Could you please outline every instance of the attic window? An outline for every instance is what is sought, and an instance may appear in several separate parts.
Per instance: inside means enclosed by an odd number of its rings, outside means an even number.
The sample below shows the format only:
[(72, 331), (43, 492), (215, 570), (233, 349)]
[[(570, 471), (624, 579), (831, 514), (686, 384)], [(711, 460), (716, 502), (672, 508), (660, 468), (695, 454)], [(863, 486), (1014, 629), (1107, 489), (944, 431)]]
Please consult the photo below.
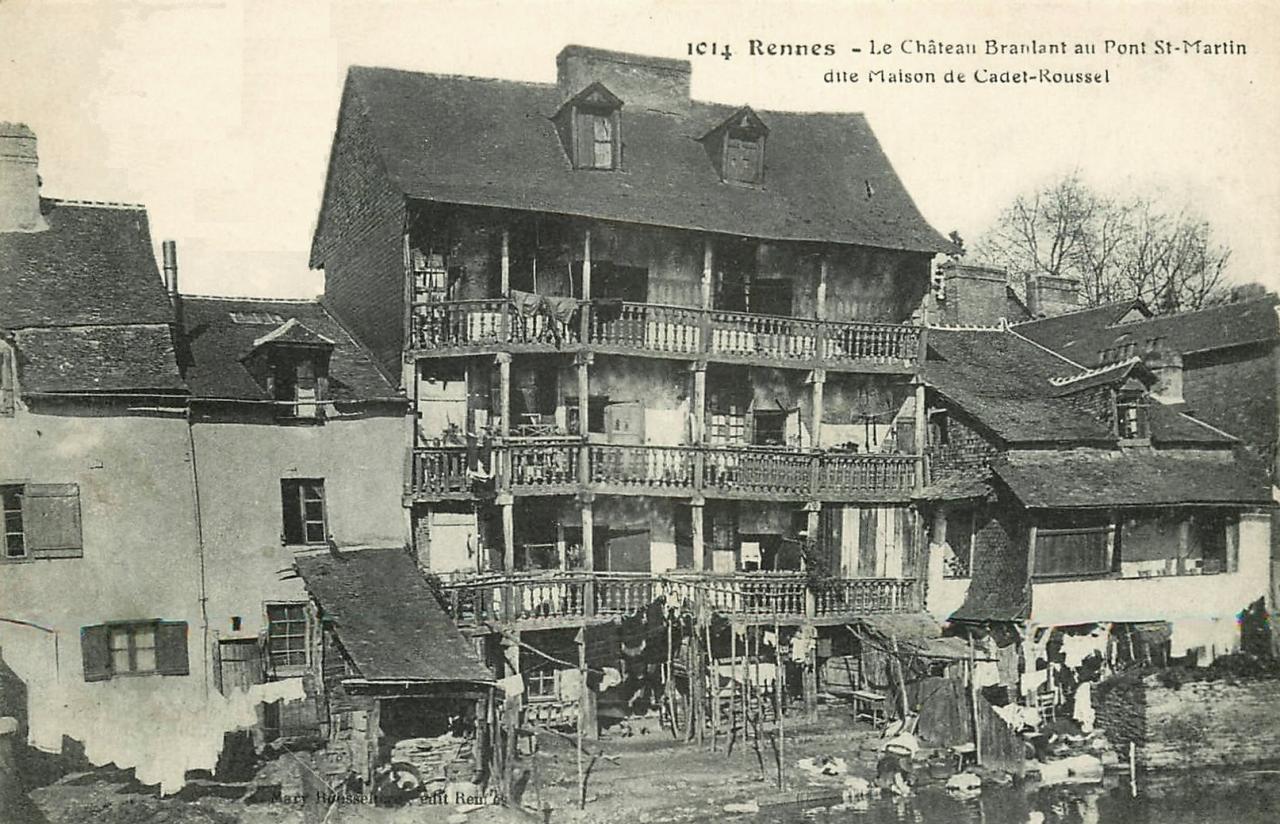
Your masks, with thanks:
[(1122, 439), (1145, 439), (1149, 437), (1148, 402), (1144, 392), (1133, 389), (1122, 389), (1116, 395), (1116, 416), (1117, 436)]
[(292, 419), (317, 420), (323, 418), (323, 404), (326, 400), (328, 379), (328, 352), (318, 348), (278, 346), (271, 351), (269, 358), (273, 399), (277, 402), (277, 416)]
[(730, 129), (726, 139), (725, 164), (725, 179), (736, 182), (756, 184), (762, 180), (763, 137), (746, 129)]
[(231, 321), (236, 324), (247, 325), (277, 325), (284, 322), (284, 318), (278, 314), (260, 311), (233, 311), (229, 313)]
[(598, 82), (592, 84), (564, 104), (553, 119), (572, 164), (575, 169), (614, 170), (621, 168), (621, 145), (620, 134), (622, 101)]
[(702, 139), (723, 181), (749, 185), (758, 185), (763, 182), (765, 145), (768, 129), (756, 114), (748, 107), (743, 107), (707, 134)]

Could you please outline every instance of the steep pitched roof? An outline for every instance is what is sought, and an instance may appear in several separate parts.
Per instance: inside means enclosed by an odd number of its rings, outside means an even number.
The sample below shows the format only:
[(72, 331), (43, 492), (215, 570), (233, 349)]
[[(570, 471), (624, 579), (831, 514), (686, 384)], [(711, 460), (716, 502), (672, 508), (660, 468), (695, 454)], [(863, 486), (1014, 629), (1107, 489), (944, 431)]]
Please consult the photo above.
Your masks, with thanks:
[(107, 392), (144, 392), (157, 391), (163, 394), (186, 394), (186, 387), (179, 374), (170, 328), (166, 325), (113, 325), (107, 326), (52, 327), (23, 329), (14, 334), (19, 357), (20, 384), (24, 392), (49, 393)]
[(1006, 443), (1046, 442), (1059, 443), (1096, 443), (1113, 441), (1113, 436), (1101, 421), (1053, 395), (1052, 378), (1079, 372), (1070, 363), (1004, 330), (956, 330), (935, 328), (928, 331), (929, 356), (924, 369), (926, 382), (961, 407)]
[(49, 226), (48, 231), (28, 233), (0, 233), (0, 328), (14, 329), (30, 327), (172, 323), (172, 313), (153, 254), (147, 216), (143, 207), (44, 200), (41, 206)]
[(1204, 504), (1265, 504), (1271, 501), (1270, 485), (1265, 476), (1241, 462), (1207, 456), (1203, 454), (1149, 451), (1091, 450), (1010, 452), (992, 464), (993, 471), (1027, 508), (1092, 507)]
[[(842, 113), (757, 112), (770, 131), (764, 184), (753, 188), (724, 184), (699, 140), (741, 108), (695, 101), (679, 113), (624, 107), (622, 117), (623, 164), (620, 172), (586, 172), (572, 169), (551, 119), (563, 103), (556, 85), (420, 73), (381, 68), (353, 67), (348, 74), (341, 117), (365, 119), (391, 187), (408, 197), (450, 203), (529, 210), (779, 240), (822, 241), (925, 252), (949, 251), (953, 246), (927, 224), (903, 186), (862, 115)], [(322, 265), (317, 252), (331, 192), (327, 189), (311, 263)], [(335, 140), (329, 169), (341, 154)]]
[(1138, 302), (1131, 301), (1108, 304), (1091, 309), (1018, 324), (1016, 331), (1087, 366), (1100, 365), (1101, 353), (1110, 352), (1124, 356), (1131, 344), (1134, 354), (1143, 355), (1157, 339), (1166, 348), (1183, 355), (1277, 339), (1280, 335), (1276, 296), (1270, 295), (1256, 299), (1222, 304), (1199, 310), (1162, 315), (1121, 323), (1120, 319)]
[(202, 398), (240, 400), (267, 400), (266, 391), (252, 377), (242, 361), (245, 354), (256, 348), (260, 339), (278, 333), (274, 340), (288, 339), (307, 344), (333, 344), (329, 367), (330, 396), (338, 400), (401, 399), (398, 393), (375, 365), (371, 357), (316, 300), (273, 300), (193, 296), (182, 298), (184, 341), (190, 362), (185, 373), (194, 395)]
[(319, 604), (326, 620), (362, 677), (372, 680), (408, 680), (434, 682), (493, 682), (493, 676), (481, 662), (471, 644), (446, 615), (413, 558), (402, 548), (381, 548), (297, 556), (294, 563), (309, 593)]
[[(1138, 360), (1099, 370), (1080, 370), (1064, 359), (1013, 332), (1002, 330), (960, 330), (936, 328), (928, 330), (929, 354), (924, 370), (926, 382), (942, 395), (953, 401), (1008, 445), (1054, 444), (1093, 445), (1115, 444), (1116, 438), (1106, 423), (1071, 401), (1072, 396), (1084, 393), (1138, 371), (1149, 374)], [(1226, 447), (1235, 439), (1182, 413), (1181, 409), (1152, 402), (1149, 408), (1150, 437), (1156, 444)]]
[(30, 233), (0, 233), (0, 329), (11, 330), (18, 357), (19, 385), (24, 393), (185, 393), (170, 330), (174, 316), (154, 261), (146, 212), (142, 207), (45, 199), (40, 204), (49, 229)]

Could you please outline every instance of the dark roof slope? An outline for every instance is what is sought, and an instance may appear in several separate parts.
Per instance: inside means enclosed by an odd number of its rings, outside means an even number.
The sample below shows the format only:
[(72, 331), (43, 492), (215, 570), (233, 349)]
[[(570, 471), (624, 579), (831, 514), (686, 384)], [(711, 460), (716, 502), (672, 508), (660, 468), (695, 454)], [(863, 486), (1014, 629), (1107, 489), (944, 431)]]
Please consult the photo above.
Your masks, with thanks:
[[(304, 342), (315, 343), (323, 339), (334, 343), (330, 364), (329, 384), (331, 397), (338, 400), (401, 399), (395, 389), (376, 366), (370, 356), (316, 300), (278, 300), (185, 296), (182, 300), (184, 339), (190, 361), (185, 375), (194, 395), (210, 399), (255, 400), (267, 399), (266, 391), (253, 378), (240, 359), (254, 348), (255, 341), (275, 331), (292, 319), (308, 331)], [(232, 312), (244, 319), (259, 319), (263, 322), (235, 322)]]
[(1280, 338), (1280, 322), (1277, 318), (1277, 296), (1269, 295), (1256, 299), (1222, 304), (1199, 310), (1162, 315), (1125, 323), (1116, 322), (1137, 302), (1121, 302), (1063, 315), (1018, 324), (1017, 331), (1087, 366), (1098, 365), (1101, 352), (1120, 350), (1122, 357), (1125, 346), (1132, 344), (1136, 354), (1143, 355), (1158, 340), (1164, 347), (1183, 355)]
[(924, 369), (926, 382), (958, 405), (1007, 443), (1045, 442), (1066, 443), (1112, 441), (1112, 434), (1100, 420), (1053, 396), (1054, 388), (1049, 379), (1079, 372), (1070, 363), (1005, 330), (969, 330), (929, 329), (928, 334), (929, 356)]
[(1010, 452), (991, 465), (993, 470), (1027, 508), (1090, 507), (1196, 504), (1265, 504), (1271, 501), (1270, 485), (1264, 475), (1252, 471), (1242, 462), (1214, 458), (1199, 454), (1182, 454), (1156, 451), (1080, 450), (1058, 452), (1038, 451)]
[[(954, 402), (1007, 444), (1041, 443), (1095, 445), (1116, 443), (1108, 424), (1071, 401), (1071, 395), (1095, 390), (1101, 385), (1122, 379), (1136, 369), (1146, 371), (1138, 362), (1094, 373), (1081, 371), (1067, 361), (1015, 333), (1002, 330), (960, 330), (935, 328), (928, 331), (929, 355), (924, 368), (926, 383)], [(1235, 439), (1182, 413), (1181, 409), (1151, 402), (1149, 416), (1151, 438), (1155, 443), (1222, 447), (1231, 445)], [(1078, 376), (1066, 384), (1057, 379)]]
[(23, 329), (14, 334), (19, 357), (20, 384), (24, 392), (45, 393), (112, 392), (143, 392), (158, 391), (164, 394), (186, 394), (186, 387), (179, 374), (170, 328), (166, 325), (114, 325)]
[[(573, 170), (551, 119), (562, 103), (556, 85), (421, 73), (355, 66), (349, 72), (341, 116), (366, 118), (391, 185), (406, 196), (432, 201), (538, 211), (781, 240), (822, 241), (926, 252), (951, 251), (952, 245), (927, 224), (903, 186), (862, 115), (842, 113), (757, 112), (768, 128), (765, 180), (760, 188), (722, 183), (700, 139), (741, 107), (695, 102), (679, 113), (622, 107), (623, 164), (620, 172)], [(341, 155), (336, 144), (330, 160)]]
[(471, 645), (444, 612), (414, 560), (402, 547), (297, 556), (294, 563), (312, 597), (316, 600), (361, 677), (372, 680), (390, 680), (492, 682), (494, 677), (483, 665)]
[(117, 324), (168, 324), (173, 317), (154, 258), (146, 212), (144, 208), (47, 200), (41, 205), (50, 229), (38, 233), (0, 233), (0, 328)]

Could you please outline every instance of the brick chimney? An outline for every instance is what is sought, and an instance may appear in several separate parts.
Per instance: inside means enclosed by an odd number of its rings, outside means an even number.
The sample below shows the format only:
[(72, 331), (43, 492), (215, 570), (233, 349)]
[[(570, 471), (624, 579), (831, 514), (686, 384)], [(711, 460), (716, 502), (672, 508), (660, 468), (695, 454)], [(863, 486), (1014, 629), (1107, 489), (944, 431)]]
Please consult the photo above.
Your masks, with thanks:
[(1045, 275), (1029, 274), (1026, 278), (1026, 305), (1032, 317), (1044, 317), (1058, 315), (1078, 308), (1080, 284), (1073, 278)]
[(37, 232), (47, 230), (48, 226), (40, 210), (40, 184), (38, 174), (36, 136), (25, 124), (0, 122), (0, 232)]
[(1145, 365), (1154, 373), (1156, 380), (1150, 391), (1151, 396), (1159, 402), (1167, 405), (1184, 403), (1183, 388), (1183, 359), (1179, 353), (1164, 347), (1158, 347), (1145, 354), (1143, 358)]
[(1009, 316), (1011, 307), (1008, 295), (1008, 276), (1003, 268), (960, 263), (950, 259), (938, 267), (929, 304), (931, 319), (945, 325), (996, 326), (1003, 319), (1014, 323), (1025, 318)]
[(600, 82), (630, 108), (650, 108), (665, 111), (680, 111), (689, 107), (691, 69), (689, 61), (610, 51), (569, 44), (557, 56), (557, 82), (562, 101), (569, 99), (594, 82)]

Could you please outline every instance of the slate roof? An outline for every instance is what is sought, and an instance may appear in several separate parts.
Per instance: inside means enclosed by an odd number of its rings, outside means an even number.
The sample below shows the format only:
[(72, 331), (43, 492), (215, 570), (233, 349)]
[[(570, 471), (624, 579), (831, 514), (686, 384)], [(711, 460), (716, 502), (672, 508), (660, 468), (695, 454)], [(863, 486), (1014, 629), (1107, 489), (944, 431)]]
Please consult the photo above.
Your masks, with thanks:
[[(528, 210), (779, 240), (832, 242), (925, 252), (950, 251), (953, 245), (927, 224), (898, 178), (862, 114), (757, 111), (768, 128), (765, 179), (759, 188), (723, 183), (700, 139), (742, 107), (694, 101), (677, 113), (622, 105), (623, 168), (616, 172), (573, 170), (551, 119), (563, 102), (556, 85), (423, 73), (371, 67), (350, 68), (340, 117), (365, 118), (392, 188), (408, 197), (450, 203)], [(318, 250), (326, 219), (323, 207), (311, 264), (322, 265)], [(341, 155), (336, 144), (330, 160)]]
[(173, 316), (153, 254), (147, 215), (143, 207), (76, 203), (71, 201), (42, 200), (42, 210), (50, 227), (47, 231), (28, 233), (0, 233), (0, 328), (15, 329), (28, 327), (127, 324), (168, 324)]
[(1102, 443), (1114, 440), (1109, 430), (1099, 419), (1053, 396), (1052, 378), (1079, 372), (1068, 362), (1007, 331), (930, 329), (928, 333), (929, 356), (924, 369), (926, 382), (962, 408), (1006, 443)]
[(170, 327), (160, 325), (97, 326), (38, 328), (19, 330), (14, 336), (19, 355), (20, 384), (24, 392), (49, 393), (97, 392), (139, 392), (158, 391), (165, 394), (186, 394), (186, 387), (178, 372)]
[(993, 490), (988, 482), (990, 472), (985, 468), (964, 471), (956, 470), (938, 471), (916, 498), (920, 500), (961, 500), (973, 498), (984, 498)]
[[(298, 321), (290, 330), (298, 330), (302, 342), (309, 344), (330, 341), (334, 343), (329, 366), (330, 397), (339, 400), (403, 400), (369, 355), (325, 309), (320, 302), (312, 300), (272, 300), (192, 296), (182, 296), (185, 355), (189, 360), (186, 377), (194, 396), (208, 399), (269, 400), (265, 389), (253, 379), (241, 359), (255, 348), (255, 341), (276, 331), (291, 320)], [(283, 322), (239, 323), (232, 320), (232, 312), (248, 314), (256, 313), (278, 316)]]
[(1027, 508), (1056, 508), (1204, 504), (1267, 504), (1271, 502), (1271, 489), (1266, 477), (1240, 462), (1216, 459), (1202, 454), (1152, 451), (1080, 450), (1057, 452), (1038, 450), (1008, 453), (992, 464), (993, 471)]
[[(1069, 396), (1127, 376), (1135, 368), (1146, 369), (1135, 364), (1094, 374), (1083, 372), (1064, 359), (1007, 330), (960, 330), (936, 328), (928, 330), (929, 355), (924, 370), (926, 382), (942, 395), (954, 402), (1008, 445), (1056, 444), (1085, 445), (1113, 445), (1117, 440), (1106, 423), (1070, 402)], [(1180, 409), (1152, 402), (1149, 407), (1150, 436), (1154, 443), (1226, 447), (1235, 439), (1183, 414)], [(1075, 376), (1084, 376), (1064, 385), (1053, 380)]]
[(319, 603), (326, 625), (331, 627), (361, 677), (372, 680), (406, 680), (436, 682), (493, 682), (493, 675), (484, 667), (474, 649), (443, 610), (413, 558), (403, 548), (383, 548), (297, 556), (294, 563), (309, 593)]
[(1155, 316), (1143, 320), (1121, 323), (1115, 322), (1138, 302), (1131, 301), (1108, 304), (1088, 310), (1017, 324), (1017, 331), (1087, 366), (1099, 365), (1100, 352), (1133, 343), (1139, 356), (1149, 348), (1149, 342), (1160, 338), (1165, 347), (1184, 355), (1280, 338), (1280, 323), (1277, 319), (1277, 296), (1269, 295), (1261, 298), (1222, 304), (1200, 310)]

